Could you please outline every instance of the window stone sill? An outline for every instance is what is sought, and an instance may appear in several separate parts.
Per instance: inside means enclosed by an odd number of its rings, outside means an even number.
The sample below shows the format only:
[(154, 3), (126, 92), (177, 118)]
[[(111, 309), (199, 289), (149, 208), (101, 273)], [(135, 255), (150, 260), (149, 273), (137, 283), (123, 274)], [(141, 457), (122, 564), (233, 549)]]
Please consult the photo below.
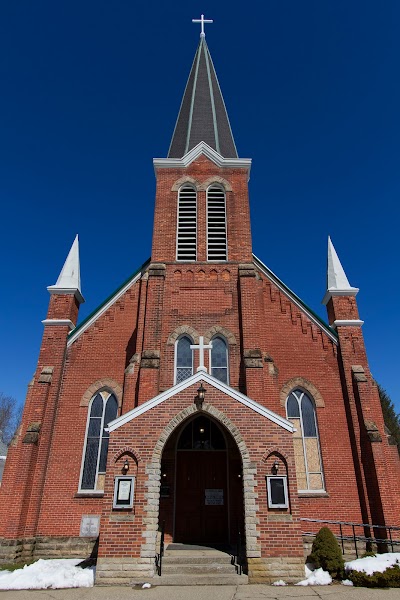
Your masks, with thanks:
[(318, 492), (311, 491), (309, 492), (305, 491), (303, 492), (298, 492), (298, 497), (301, 498), (328, 498), (330, 497), (328, 493), (324, 491)]
[(104, 494), (104, 492), (79, 492), (74, 495), (74, 498), (103, 498)]

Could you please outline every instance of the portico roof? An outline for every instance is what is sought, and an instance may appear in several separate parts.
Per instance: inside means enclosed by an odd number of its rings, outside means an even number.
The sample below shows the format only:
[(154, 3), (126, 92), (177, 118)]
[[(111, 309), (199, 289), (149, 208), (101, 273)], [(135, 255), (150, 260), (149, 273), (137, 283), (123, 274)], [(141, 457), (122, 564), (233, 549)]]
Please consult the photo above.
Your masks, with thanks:
[(235, 389), (221, 382), (206, 372), (198, 372), (182, 382), (172, 387), (123, 415), (112, 421), (108, 424), (107, 431), (111, 432), (115, 430), (150, 410), (191, 386), (201, 381), (215, 388), (274, 423), (286, 430), (290, 432), (297, 431), (291, 422), (274, 412), (266, 408)]

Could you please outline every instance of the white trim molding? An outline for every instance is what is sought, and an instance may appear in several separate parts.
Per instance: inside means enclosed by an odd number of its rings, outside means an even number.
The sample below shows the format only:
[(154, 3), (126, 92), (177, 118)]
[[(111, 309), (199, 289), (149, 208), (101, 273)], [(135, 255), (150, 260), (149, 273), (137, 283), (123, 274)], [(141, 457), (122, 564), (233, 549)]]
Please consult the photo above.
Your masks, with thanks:
[(264, 417), (286, 430), (292, 433), (297, 430), (291, 422), (263, 406), (236, 390), (218, 380), (206, 372), (198, 372), (182, 382), (165, 391), (141, 405), (116, 419), (108, 424), (108, 431), (111, 432), (115, 430), (148, 411), (191, 386), (201, 381), (208, 384)]
[(175, 169), (180, 168), (185, 168), (188, 166), (202, 154), (208, 158), (219, 167), (234, 168), (243, 168), (247, 170), (249, 179), (252, 160), (250, 159), (228, 158), (223, 158), (218, 152), (202, 141), (184, 155), (181, 159), (173, 158), (154, 158), (153, 163), (155, 171), (158, 169), (165, 168)]
[(364, 324), (364, 320), (355, 319), (353, 320), (335, 320), (333, 324), (333, 325), (336, 329), (339, 326), (356, 326), (360, 327)]
[(102, 315), (134, 284), (142, 277), (145, 269), (140, 270), (138, 274), (130, 280), (114, 295), (102, 306), (96, 311), (88, 321), (84, 322), (83, 325), (78, 327), (78, 331), (70, 336), (67, 342), (68, 349), (80, 336), (82, 334)]
[(328, 289), (325, 294), (323, 298), (321, 303), (325, 305), (326, 305), (331, 298), (335, 296), (353, 296), (355, 297), (358, 293), (360, 288), (356, 288), (350, 287), (345, 289), (329, 288)]
[(65, 295), (74, 295), (79, 303), (81, 304), (85, 302), (85, 300), (78, 288), (60, 288), (55, 285), (51, 286), (48, 286), (47, 289), (50, 294)]
[(46, 319), (41, 321), (44, 326), (68, 326), (72, 331), (75, 327), (74, 323), (71, 320), (67, 319)]

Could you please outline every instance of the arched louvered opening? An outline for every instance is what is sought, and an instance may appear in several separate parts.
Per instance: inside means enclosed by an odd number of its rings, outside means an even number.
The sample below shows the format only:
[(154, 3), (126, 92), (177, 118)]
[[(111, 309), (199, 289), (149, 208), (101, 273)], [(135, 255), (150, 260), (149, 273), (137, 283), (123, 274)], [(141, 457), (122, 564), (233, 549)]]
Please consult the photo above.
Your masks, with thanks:
[(197, 194), (194, 188), (190, 186), (183, 186), (178, 193), (177, 237), (177, 250), (176, 252), (177, 260), (184, 261), (196, 261), (197, 257)]
[(207, 194), (207, 261), (227, 261), (227, 236), (226, 213), (226, 204), (225, 191), (219, 186), (214, 185), (209, 187)]

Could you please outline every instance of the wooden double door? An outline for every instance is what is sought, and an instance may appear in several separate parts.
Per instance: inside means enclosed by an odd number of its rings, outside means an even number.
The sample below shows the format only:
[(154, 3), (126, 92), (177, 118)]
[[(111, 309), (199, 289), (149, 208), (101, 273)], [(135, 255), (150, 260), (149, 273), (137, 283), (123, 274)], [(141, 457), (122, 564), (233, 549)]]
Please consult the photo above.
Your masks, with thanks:
[(184, 543), (215, 543), (222, 544), (228, 542), (228, 508), (227, 485), (227, 451), (187, 450), (177, 450), (176, 493), (175, 532), (174, 541)]

